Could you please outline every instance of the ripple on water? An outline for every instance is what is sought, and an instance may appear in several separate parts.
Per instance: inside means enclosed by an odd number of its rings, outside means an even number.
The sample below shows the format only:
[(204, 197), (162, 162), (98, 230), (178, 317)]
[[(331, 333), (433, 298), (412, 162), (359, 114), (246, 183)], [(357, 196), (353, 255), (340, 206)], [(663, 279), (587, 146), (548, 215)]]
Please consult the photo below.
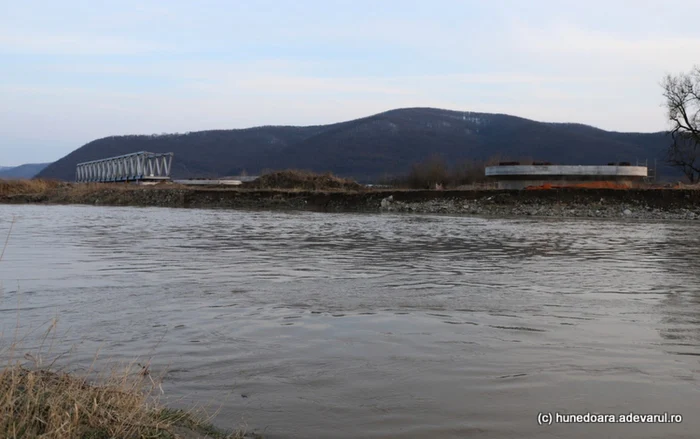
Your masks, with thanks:
[(61, 206), (0, 206), (0, 237), (5, 235), (11, 216), (18, 216), (0, 270), (0, 332), (11, 335), (15, 329), (39, 335), (56, 315), (64, 337), (56, 341), (57, 352), (72, 351), (68, 364), (87, 368), (98, 350), (109, 360), (131, 362), (135, 357), (152, 359), (151, 370), (165, 375), (164, 390), (178, 404), (215, 402), (220, 411), (216, 421), (229, 428), (243, 422), (274, 437), (495, 437), (541, 437), (542, 431), (535, 423), (536, 410), (562, 410), (570, 413), (630, 411), (684, 413), (685, 423), (673, 426), (598, 426), (597, 430), (554, 426), (546, 431), (553, 437), (590, 437), (591, 432), (614, 437), (693, 437), (700, 427), (687, 408), (700, 405), (697, 362), (700, 355), (700, 232), (697, 224), (566, 220), (491, 219), (439, 216), (329, 214)]

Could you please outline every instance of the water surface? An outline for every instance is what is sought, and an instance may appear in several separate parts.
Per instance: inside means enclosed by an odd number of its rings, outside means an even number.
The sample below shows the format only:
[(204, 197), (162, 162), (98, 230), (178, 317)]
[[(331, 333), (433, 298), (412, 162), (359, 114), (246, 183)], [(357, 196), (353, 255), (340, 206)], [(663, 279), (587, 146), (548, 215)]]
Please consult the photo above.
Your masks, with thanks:
[[(219, 409), (216, 424), (232, 428), (244, 423), (272, 438), (603, 437), (697, 437), (700, 423), (694, 415), (700, 405), (700, 227), (693, 223), (657, 223), (577, 220), (493, 219), (442, 216), (370, 215), (65, 206), (0, 206), (0, 235), (4, 241), (12, 216), (17, 217), (0, 270), (0, 327), (6, 341), (15, 331), (39, 333), (53, 317), (58, 317), (60, 337), (55, 351), (72, 349), (66, 360), (74, 367), (89, 365), (98, 349), (103, 360), (122, 361), (153, 357), (153, 372), (167, 371), (163, 389), (176, 406), (198, 402)], [(685, 416), (680, 425), (536, 425), (539, 411), (575, 413), (679, 413)]]

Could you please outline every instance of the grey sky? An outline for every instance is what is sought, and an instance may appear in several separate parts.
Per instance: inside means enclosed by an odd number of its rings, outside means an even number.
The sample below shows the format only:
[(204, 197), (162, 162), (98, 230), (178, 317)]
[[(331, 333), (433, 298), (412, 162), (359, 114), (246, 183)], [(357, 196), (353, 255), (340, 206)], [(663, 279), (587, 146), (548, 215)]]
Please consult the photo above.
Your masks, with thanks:
[(507, 113), (538, 120), (579, 122), (619, 131), (653, 131), (666, 129), (659, 83), (664, 74), (687, 70), (700, 61), (700, 27), (685, 25), (687, 18), (700, 16), (700, 3), (687, 2), (679, 9), (660, 1), (389, 1), (131, 1), (0, 1), (0, 166), (55, 160), (95, 138), (119, 134), (144, 134), (244, 127), (267, 124), (320, 124), (355, 118), (399, 107), (430, 106), (459, 110)]

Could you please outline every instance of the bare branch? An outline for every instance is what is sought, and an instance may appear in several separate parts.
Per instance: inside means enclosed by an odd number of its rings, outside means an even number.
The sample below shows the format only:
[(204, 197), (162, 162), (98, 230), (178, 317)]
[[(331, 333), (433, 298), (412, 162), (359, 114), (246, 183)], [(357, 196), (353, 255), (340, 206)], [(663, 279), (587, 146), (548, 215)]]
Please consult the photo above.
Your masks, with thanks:
[(669, 132), (673, 141), (667, 152), (667, 162), (673, 166), (679, 168), (691, 182), (700, 181), (700, 66), (696, 66), (690, 73), (682, 73), (678, 75), (667, 75), (662, 82), (668, 115), (668, 119), (671, 124)]

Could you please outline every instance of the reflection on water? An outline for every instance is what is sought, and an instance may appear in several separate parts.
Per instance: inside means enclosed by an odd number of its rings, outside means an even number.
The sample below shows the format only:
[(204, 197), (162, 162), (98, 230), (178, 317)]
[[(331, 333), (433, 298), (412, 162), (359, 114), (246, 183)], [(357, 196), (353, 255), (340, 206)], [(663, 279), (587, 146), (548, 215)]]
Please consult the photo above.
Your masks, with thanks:
[[(274, 438), (303, 437), (377, 438), (494, 437), (695, 437), (700, 425), (693, 412), (700, 402), (700, 233), (694, 223), (654, 223), (603, 221), (495, 220), (441, 216), (367, 215), (80, 207), (0, 206), (0, 236), (4, 237), (13, 214), (18, 218), (0, 272), (3, 288), (0, 304), (0, 331), (12, 334), (19, 318), (22, 331), (38, 328), (57, 314), (64, 345), (75, 345), (74, 367), (89, 362), (100, 347), (103, 358), (122, 360), (154, 355), (154, 369), (167, 370), (164, 390), (180, 404), (195, 402), (221, 404), (216, 422), (229, 428), (244, 422)], [(541, 427), (536, 424), (537, 411), (577, 413), (681, 413), (685, 419), (680, 425), (564, 425)]]

